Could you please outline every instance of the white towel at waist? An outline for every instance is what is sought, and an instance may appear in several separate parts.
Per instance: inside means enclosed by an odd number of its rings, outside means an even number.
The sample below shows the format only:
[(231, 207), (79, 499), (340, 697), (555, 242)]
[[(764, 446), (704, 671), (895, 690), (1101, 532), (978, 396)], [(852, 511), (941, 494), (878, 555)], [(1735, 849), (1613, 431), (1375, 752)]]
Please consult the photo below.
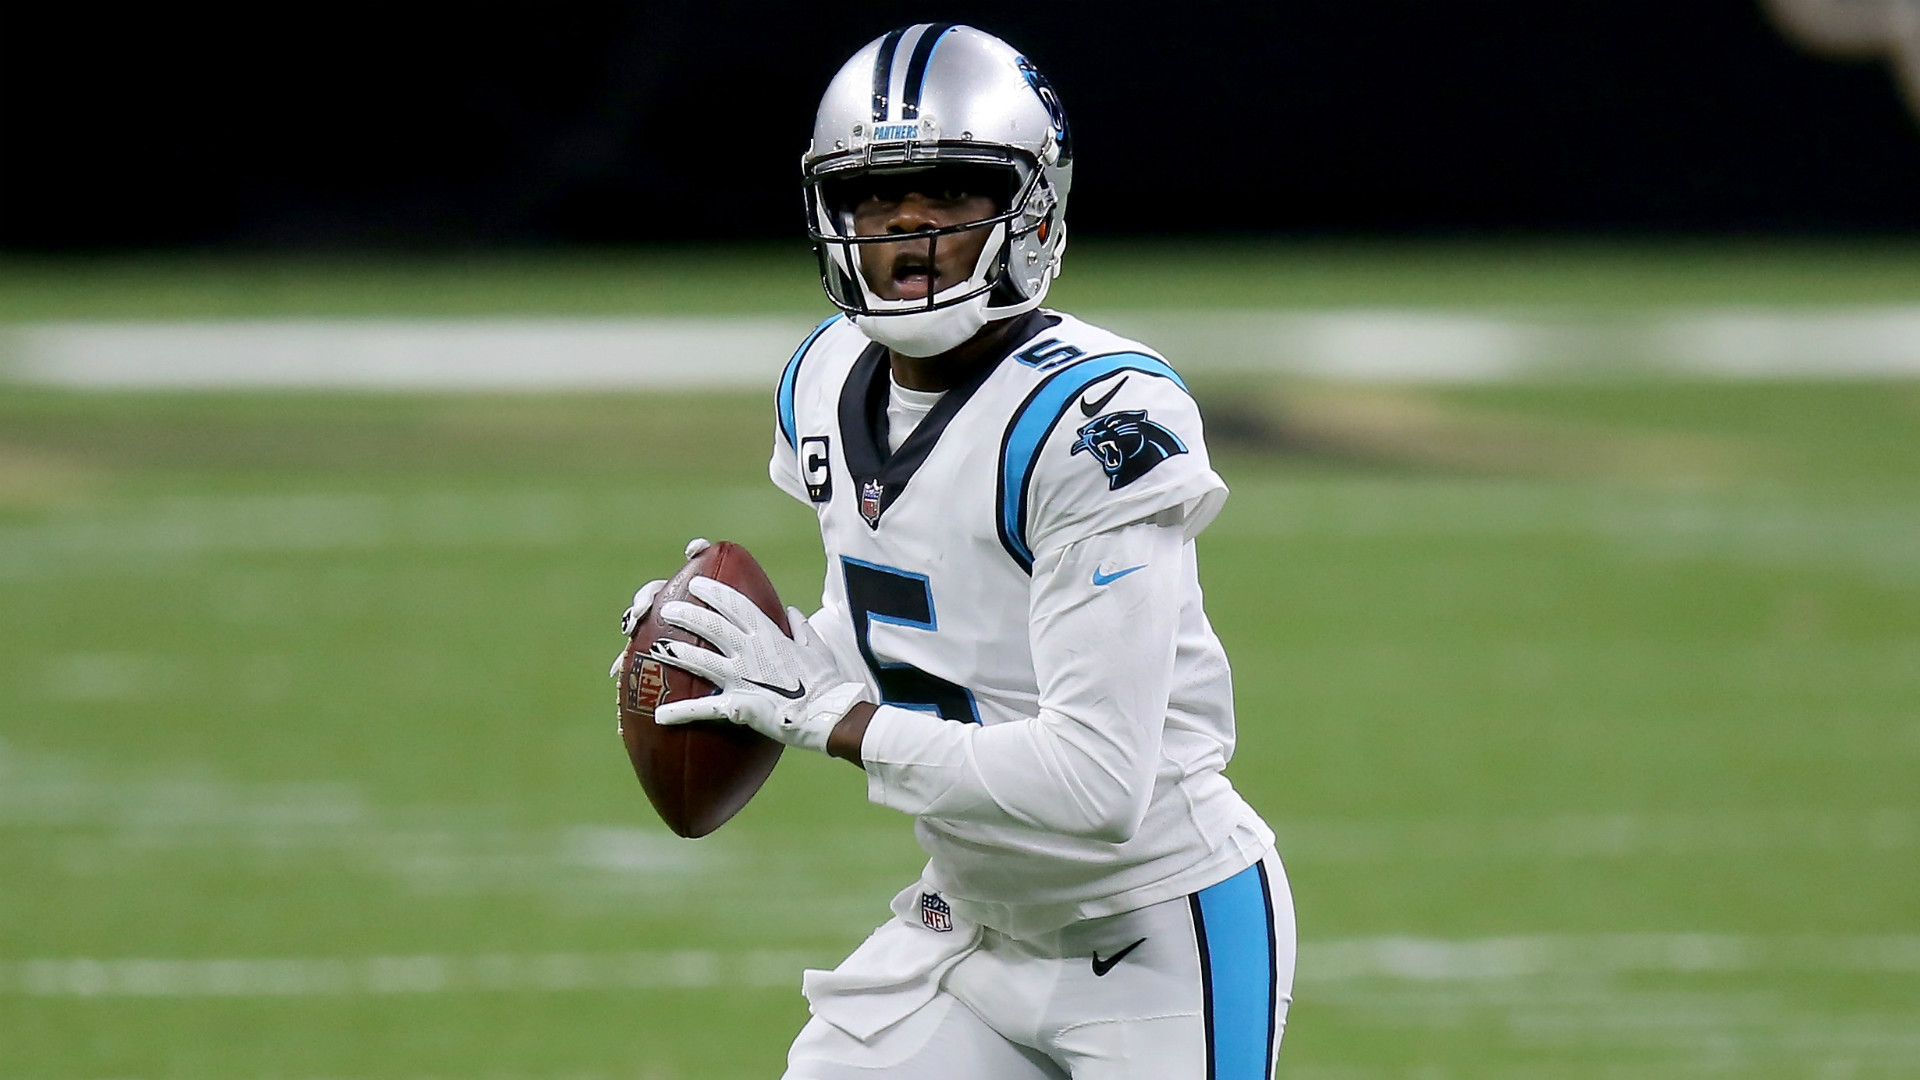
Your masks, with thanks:
[(813, 1014), (864, 1042), (933, 1000), (946, 974), (957, 962), (980, 946), (981, 928), (953, 913), (943, 899), (919, 882), (897, 894), (890, 906), (895, 917), (877, 929), (833, 971), (808, 970), (803, 973), (803, 991)]

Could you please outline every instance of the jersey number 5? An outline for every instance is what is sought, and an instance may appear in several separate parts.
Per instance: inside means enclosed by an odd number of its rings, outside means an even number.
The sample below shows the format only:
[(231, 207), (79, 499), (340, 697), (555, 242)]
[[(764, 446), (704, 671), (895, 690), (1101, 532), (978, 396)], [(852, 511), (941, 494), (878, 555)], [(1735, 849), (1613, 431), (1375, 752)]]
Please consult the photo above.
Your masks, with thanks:
[(925, 576), (842, 556), (845, 585), (859, 652), (878, 682), (884, 704), (936, 713), (949, 721), (980, 722), (971, 693), (963, 687), (907, 664), (884, 662), (877, 657), (869, 640), (872, 623), (884, 623), (934, 632), (937, 628), (929, 580)]

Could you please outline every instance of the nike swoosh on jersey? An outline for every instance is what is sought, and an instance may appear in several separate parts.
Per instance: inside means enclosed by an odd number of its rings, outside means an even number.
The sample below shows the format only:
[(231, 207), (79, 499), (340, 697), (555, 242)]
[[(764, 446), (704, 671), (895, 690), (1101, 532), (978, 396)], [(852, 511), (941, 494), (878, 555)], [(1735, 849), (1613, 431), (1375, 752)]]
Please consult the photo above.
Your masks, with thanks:
[(1120, 570), (1111, 574), (1104, 574), (1096, 567), (1092, 576), (1092, 583), (1096, 586), (1104, 586), (1129, 574), (1145, 568), (1146, 564), (1142, 564)]
[(1148, 939), (1143, 937), (1103, 960), (1096, 951), (1092, 958), (1092, 969), (1095, 977), (1103, 977), (1109, 972), (1125, 957)]
[(1090, 404), (1083, 398), (1079, 401), (1079, 406), (1085, 416), (1090, 418), (1095, 416), (1106, 406), (1125, 384), (1130, 376), (1123, 376), (1108, 392)]
[(756, 680), (746, 679), (745, 682), (791, 700), (797, 700), (803, 697), (805, 693), (804, 685), (798, 684), (790, 689), (776, 686)]

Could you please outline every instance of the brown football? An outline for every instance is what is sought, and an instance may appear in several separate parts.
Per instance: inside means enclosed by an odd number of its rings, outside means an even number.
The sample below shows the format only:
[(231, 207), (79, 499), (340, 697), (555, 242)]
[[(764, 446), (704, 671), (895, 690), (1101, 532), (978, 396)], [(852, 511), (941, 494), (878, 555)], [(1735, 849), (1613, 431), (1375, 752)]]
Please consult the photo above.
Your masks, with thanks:
[(726, 822), (754, 796), (776, 765), (784, 746), (746, 727), (719, 720), (664, 727), (653, 721), (659, 704), (711, 694), (713, 684), (649, 656), (648, 649), (658, 637), (707, 646), (708, 642), (658, 619), (662, 605), (680, 599), (707, 607), (687, 590), (694, 576), (712, 577), (740, 591), (785, 632), (789, 632), (785, 610), (764, 571), (743, 546), (723, 540), (688, 561), (657, 595), (651, 611), (635, 630), (619, 667), (619, 729), (635, 772), (654, 809), (675, 833), (685, 838), (706, 836)]

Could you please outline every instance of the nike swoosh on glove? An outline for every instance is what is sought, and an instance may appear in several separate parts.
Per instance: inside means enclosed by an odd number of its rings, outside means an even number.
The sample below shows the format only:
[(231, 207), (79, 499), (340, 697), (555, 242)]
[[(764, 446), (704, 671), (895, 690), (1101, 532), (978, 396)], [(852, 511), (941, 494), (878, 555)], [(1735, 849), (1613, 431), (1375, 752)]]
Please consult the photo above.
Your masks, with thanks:
[(824, 752), (829, 734), (850, 707), (868, 699), (864, 684), (847, 680), (838, 670), (831, 653), (797, 609), (787, 609), (791, 638), (740, 592), (716, 580), (698, 576), (690, 582), (689, 592), (714, 610), (683, 601), (666, 603), (660, 610), (661, 620), (695, 634), (716, 647), (712, 650), (680, 642), (656, 639), (651, 655), (713, 683), (719, 691), (710, 696), (660, 705), (655, 712), (656, 723), (671, 725), (700, 720), (724, 720), (744, 725), (787, 745)]

